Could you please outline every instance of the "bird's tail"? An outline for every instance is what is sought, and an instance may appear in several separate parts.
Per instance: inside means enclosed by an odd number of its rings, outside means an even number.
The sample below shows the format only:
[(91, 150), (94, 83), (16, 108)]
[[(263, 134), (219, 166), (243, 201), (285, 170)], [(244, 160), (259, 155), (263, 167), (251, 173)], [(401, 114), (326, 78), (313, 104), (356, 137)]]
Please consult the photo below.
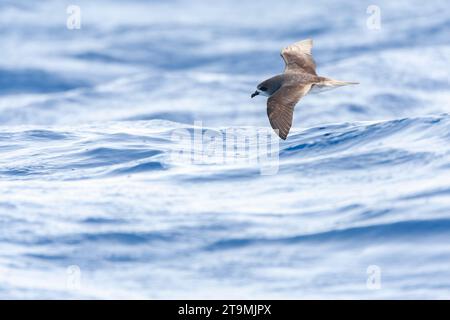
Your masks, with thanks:
[(342, 81), (331, 79), (327, 79), (323, 81), (322, 80), (321, 85), (322, 85), (330, 87), (337, 87), (349, 85), (355, 85), (359, 84), (358, 82), (354, 82)]
[(330, 90), (338, 87), (350, 85), (355, 85), (360, 83), (356, 82), (352, 82), (342, 81), (326, 78), (322, 78), (324, 79), (319, 82), (314, 84), (311, 89), (311, 93), (319, 93), (321, 92)]

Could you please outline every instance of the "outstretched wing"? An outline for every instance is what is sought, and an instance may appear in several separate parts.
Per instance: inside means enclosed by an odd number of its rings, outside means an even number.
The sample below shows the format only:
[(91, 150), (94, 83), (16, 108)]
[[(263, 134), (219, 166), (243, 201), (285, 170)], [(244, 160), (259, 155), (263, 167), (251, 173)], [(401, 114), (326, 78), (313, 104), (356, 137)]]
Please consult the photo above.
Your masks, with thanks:
[(303, 96), (306, 95), (311, 88), (311, 84), (301, 86), (293, 86), (289, 85), (283, 86), (267, 99), (267, 112), (270, 123), (272, 127), (279, 137), (284, 140), (286, 139), (292, 125), (294, 107)]
[(316, 76), (316, 65), (312, 56), (311, 51), (313, 43), (311, 39), (306, 39), (293, 44), (285, 48), (281, 51), (281, 55), (286, 64), (285, 68), (285, 72), (297, 71), (301, 71), (309, 73)]

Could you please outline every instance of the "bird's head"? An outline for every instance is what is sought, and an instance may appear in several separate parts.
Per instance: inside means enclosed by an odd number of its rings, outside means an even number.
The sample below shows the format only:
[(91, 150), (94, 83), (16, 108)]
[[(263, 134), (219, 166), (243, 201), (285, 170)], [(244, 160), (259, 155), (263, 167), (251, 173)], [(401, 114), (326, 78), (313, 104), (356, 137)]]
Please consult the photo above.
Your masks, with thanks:
[(252, 98), (258, 95), (263, 95), (269, 97), (277, 91), (281, 86), (283, 79), (283, 75), (279, 75), (274, 77), (273, 77), (264, 81), (257, 86), (257, 90), (251, 95), (251, 99)]
[(262, 85), (258, 85), (257, 89), (253, 94), (252, 92), (251, 98), (252, 98), (258, 95), (264, 95), (268, 96), (268, 92), (267, 94), (268, 88)]

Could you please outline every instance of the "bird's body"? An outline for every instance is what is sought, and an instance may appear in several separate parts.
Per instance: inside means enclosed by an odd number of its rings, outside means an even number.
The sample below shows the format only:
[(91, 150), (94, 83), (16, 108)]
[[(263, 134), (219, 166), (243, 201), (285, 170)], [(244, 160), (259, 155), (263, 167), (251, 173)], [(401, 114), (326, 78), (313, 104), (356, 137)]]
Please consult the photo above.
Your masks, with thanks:
[(257, 95), (264, 95), (269, 97), (267, 101), (267, 112), (271, 126), (282, 140), (286, 139), (292, 124), (293, 112), (295, 106), (302, 97), (310, 92), (319, 92), (337, 87), (358, 83), (352, 82), (339, 81), (316, 75), (316, 66), (311, 54), (312, 40), (308, 39), (296, 43), (283, 49), (281, 55), (285, 62), (286, 66), (283, 74), (277, 75), (264, 81), (257, 86), (257, 91), (252, 94), (252, 98)]

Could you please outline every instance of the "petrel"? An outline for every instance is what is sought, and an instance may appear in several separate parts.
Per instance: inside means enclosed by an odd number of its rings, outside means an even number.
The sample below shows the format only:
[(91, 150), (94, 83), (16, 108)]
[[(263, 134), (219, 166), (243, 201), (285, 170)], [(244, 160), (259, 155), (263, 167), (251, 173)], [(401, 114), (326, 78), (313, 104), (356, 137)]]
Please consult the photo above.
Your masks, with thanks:
[(271, 126), (281, 139), (285, 140), (292, 125), (293, 113), (295, 106), (301, 98), (310, 92), (318, 92), (333, 88), (347, 85), (358, 84), (357, 82), (349, 82), (334, 80), (329, 78), (318, 76), (316, 72), (316, 65), (312, 56), (311, 51), (313, 43), (311, 38), (294, 43), (281, 51), (281, 56), (285, 63), (285, 68), (284, 73), (275, 76), (264, 81), (257, 86), (257, 90), (250, 96), (252, 98), (258, 95), (264, 95), (269, 97), (267, 100), (267, 113)]

